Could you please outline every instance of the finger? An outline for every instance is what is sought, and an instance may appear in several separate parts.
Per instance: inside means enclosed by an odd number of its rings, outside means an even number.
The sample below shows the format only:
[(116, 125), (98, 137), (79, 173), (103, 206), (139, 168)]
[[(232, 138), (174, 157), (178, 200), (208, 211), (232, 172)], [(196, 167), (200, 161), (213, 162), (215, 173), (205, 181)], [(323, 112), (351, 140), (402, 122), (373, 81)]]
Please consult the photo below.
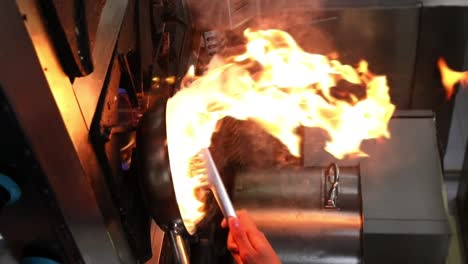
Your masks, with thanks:
[(227, 220), (225, 219), (227, 218), (223, 218), (222, 222), (221, 223), (221, 227), (223, 228), (227, 228), (229, 225)]
[(231, 253), (232, 257), (233, 257), (237, 264), (243, 264), (242, 257), (241, 259), (240, 254), (237, 254)]
[(232, 235), (233, 239), (242, 253), (251, 254), (254, 252), (243, 226), (242, 226), (241, 222), (239, 218), (230, 217), (228, 221), (229, 221), (230, 234)]
[(257, 226), (249, 214), (245, 210), (241, 210), (238, 214), (242, 225), (246, 227), (246, 232), (251, 245), (256, 250), (261, 252), (261, 251), (270, 247), (270, 245), (268, 241), (264, 235), (260, 230), (258, 230)]
[(261, 231), (257, 231), (253, 232), (248, 232), (247, 235), (250, 242), (253, 248), (258, 252), (263, 252), (271, 249), (271, 244), (270, 246), (269, 242)]
[(232, 236), (233, 235), (228, 235), (227, 243), (227, 247), (231, 252), (232, 253), (237, 253), (237, 254), (239, 253), (239, 249), (238, 246), (234, 240)]

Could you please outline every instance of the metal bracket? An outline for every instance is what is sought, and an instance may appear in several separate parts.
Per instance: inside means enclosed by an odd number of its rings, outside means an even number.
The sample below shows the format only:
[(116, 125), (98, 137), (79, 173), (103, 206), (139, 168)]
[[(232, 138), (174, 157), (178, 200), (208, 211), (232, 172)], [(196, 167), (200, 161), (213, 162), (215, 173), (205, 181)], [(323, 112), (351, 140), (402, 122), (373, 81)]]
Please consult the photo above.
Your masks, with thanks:
[(337, 201), (339, 193), (339, 179), (340, 174), (338, 165), (335, 163), (333, 163), (326, 169), (325, 174), (325, 185), (327, 192), (324, 194), (326, 195), (324, 204), (324, 208), (327, 209), (339, 209), (337, 206)]
[(208, 31), (203, 33), (203, 37), (205, 48), (207, 52), (210, 57), (214, 56), (219, 50), (219, 33), (215, 31)]

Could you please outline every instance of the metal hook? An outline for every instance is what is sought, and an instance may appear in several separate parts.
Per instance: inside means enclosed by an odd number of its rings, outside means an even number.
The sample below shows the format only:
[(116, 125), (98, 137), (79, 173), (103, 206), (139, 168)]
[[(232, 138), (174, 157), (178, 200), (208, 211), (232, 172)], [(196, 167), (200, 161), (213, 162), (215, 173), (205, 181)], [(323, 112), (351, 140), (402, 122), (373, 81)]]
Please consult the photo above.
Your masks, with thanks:
[(325, 175), (327, 182), (326, 187), (330, 186), (326, 195), (325, 203), (324, 208), (327, 209), (337, 209), (337, 200), (339, 192), (339, 179), (340, 173), (338, 165), (336, 163), (332, 163), (326, 170)]

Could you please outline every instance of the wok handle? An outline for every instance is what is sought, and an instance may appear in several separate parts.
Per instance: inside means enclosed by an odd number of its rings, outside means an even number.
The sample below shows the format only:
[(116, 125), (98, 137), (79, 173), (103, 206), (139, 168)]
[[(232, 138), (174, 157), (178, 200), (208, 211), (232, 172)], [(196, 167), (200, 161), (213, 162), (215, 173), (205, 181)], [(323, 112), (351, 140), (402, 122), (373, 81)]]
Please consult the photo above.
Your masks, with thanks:
[(171, 230), (169, 233), (174, 251), (177, 261), (177, 263), (182, 264), (188, 264), (190, 263), (188, 251), (186, 244), (181, 234), (176, 230)]

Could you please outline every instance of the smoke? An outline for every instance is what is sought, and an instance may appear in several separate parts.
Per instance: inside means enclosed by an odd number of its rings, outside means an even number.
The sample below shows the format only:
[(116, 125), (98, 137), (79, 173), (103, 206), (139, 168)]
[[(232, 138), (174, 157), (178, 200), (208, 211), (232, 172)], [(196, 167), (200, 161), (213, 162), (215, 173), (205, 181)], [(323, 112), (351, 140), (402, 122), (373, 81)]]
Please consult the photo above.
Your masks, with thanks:
[(236, 28), (255, 16), (257, 4), (255, 0), (188, 0), (189, 8), (191, 12), (193, 25), (196, 30), (205, 31), (217, 30), (222, 31)]
[(313, 24), (317, 22), (316, 14), (311, 17), (310, 11), (316, 11), (320, 9), (320, 1), (300, 0), (296, 0), (292, 5), (291, 0), (219, 0), (215, 1), (211, 0), (188, 0), (188, 5), (191, 12), (193, 25), (198, 30), (204, 31), (217, 30), (223, 31), (226, 30), (233, 30), (240, 27), (241, 28), (250, 25), (248, 21), (252, 21), (263, 29), (275, 28), (282, 29), (286, 26), (291, 26), (302, 24)]
[(191, 12), (192, 20), (192, 26), (197, 30), (202, 32), (215, 30), (226, 33), (226, 46), (240, 45), (239, 40), (243, 40), (243, 32), (246, 28), (259, 29), (278, 29), (283, 30), (291, 34), (303, 49), (312, 53), (328, 54), (336, 52), (336, 45), (332, 35), (324, 33), (329, 32), (330, 27), (336, 27), (339, 20), (338, 11), (327, 10), (321, 9), (322, 1), (298, 0), (293, 1), (287, 0), (188, 0), (188, 5)]
[(336, 27), (339, 20), (337, 11), (325, 10), (321, 8), (321, 1), (299, 0), (295, 1), (281, 0), (257, 0), (257, 10), (256, 15), (249, 27), (257, 29), (278, 29), (283, 30), (291, 34), (301, 47), (308, 52), (313, 53), (317, 53), (326, 55), (336, 52), (336, 45), (332, 35), (326, 33), (330, 32), (330, 28)]
[(320, 11), (318, 11), (320, 6), (318, 1), (306, 1), (302, 0), (296, 1), (292, 4), (292, 1), (282, 0), (256, 0), (256, 17), (259, 28), (265, 29), (274, 28), (283, 30), (300, 25), (308, 25), (313, 24), (314, 20), (319, 16)]
[(193, 27), (198, 30), (203, 31), (210, 31), (218, 28), (222, 28), (226, 26), (226, 20), (227, 14), (226, 1), (200, 0), (188, 0), (188, 5), (191, 12)]

